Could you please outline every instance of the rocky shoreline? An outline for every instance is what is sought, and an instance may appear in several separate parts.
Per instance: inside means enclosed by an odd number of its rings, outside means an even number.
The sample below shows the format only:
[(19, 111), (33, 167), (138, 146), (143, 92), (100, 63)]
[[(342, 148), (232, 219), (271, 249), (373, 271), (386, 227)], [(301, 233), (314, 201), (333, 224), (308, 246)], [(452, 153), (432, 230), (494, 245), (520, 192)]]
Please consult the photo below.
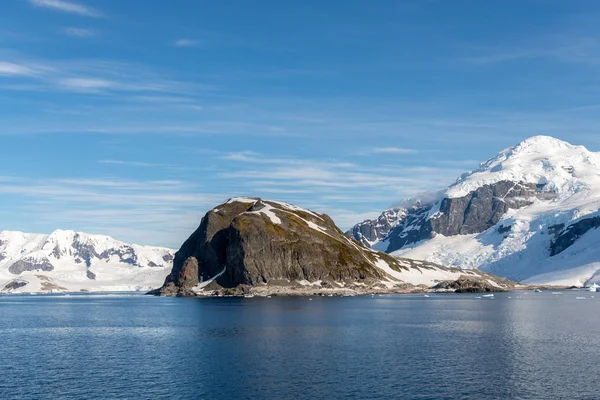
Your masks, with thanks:
[[(564, 286), (536, 286), (513, 283), (504, 287), (495, 286), (484, 280), (479, 280), (467, 277), (452, 281), (443, 281), (432, 287), (422, 285), (416, 286), (409, 284), (396, 284), (390, 288), (380, 283), (374, 283), (366, 284), (362, 282), (357, 282), (344, 284), (332, 282), (316, 282), (311, 284), (304, 282), (275, 282), (268, 284), (254, 286), (250, 285), (241, 285), (231, 288), (222, 287), (214, 281), (201, 289), (173, 292), (166, 295), (171, 297), (298, 297), (325, 296), (329, 297), (338, 296), (361, 296), (391, 294), (419, 294), (442, 293), (497, 293), (513, 291), (554, 290), (566, 290), (572, 288)], [(165, 295), (165, 293), (157, 289), (148, 293), (154, 295)]]
[[(219, 298), (228, 297), (312, 297), (316, 296), (327, 297), (344, 297), (397, 294), (426, 294), (479, 293), (499, 293), (515, 291), (532, 291), (537, 289), (545, 291), (558, 290), (567, 290), (572, 288), (565, 286), (544, 286), (516, 285), (508, 289), (498, 288), (464, 287), (457, 289), (438, 287), (416, 287), (408, 284), (403, 286), (398, 286), (393, 288), (367, 287), (359, 285), (350, 285), (343, 287), (319, 287), (315, 285), (307, 286), (300, 285), (282, 286), (265, 285), (261, 286), (249, 286), (243, 285), (233, 288), (207, 288), (203, 290), (184, 293), (174, 293), (169, 297), (193, 297), (200, 298), (215, 297)], [(159, 289), (147, 293), (153, 295), (159, 295)]]

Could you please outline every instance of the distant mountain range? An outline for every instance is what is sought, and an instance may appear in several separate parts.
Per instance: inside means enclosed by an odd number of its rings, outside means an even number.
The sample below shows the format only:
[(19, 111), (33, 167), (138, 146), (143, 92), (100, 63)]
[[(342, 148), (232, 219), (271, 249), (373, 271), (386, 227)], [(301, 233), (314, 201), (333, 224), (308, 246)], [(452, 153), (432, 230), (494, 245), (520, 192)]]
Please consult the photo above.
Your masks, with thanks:
[(126, 244), (107, 236), (70, 231), (58, 230), (49, 235), (6, 231), (0, 231), (0, 291), (7, 292), (74, 291), (118, 291), (149, 290), (161, 285), (165, 277), (170, 272), (175, 252), (170, 249)]
[(392, 255), (434, 262), (442, 265), (470, 269), (476, 268), (511, 279), (534, 284), (585, 285), (600, 282), (600, 206), (600, 153), (589, 152), (584, 146), (576, 146), (551, 137), (537, 135), (503, 151), (481, 165), (478, 169), (462, 176), (436, 199), (410, 208), (386, 210), (379, 219), (358, 224), (346, 233), (361, 242)]

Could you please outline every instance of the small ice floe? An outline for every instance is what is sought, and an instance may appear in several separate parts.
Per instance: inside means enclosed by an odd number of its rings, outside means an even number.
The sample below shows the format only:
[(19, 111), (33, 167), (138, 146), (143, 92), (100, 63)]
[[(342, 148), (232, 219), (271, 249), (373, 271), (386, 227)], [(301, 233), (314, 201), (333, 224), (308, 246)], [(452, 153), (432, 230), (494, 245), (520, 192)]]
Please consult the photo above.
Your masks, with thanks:
[(310, 298), (308, 299), (311, 301), (314, 299)]
[(273, 297), (269, 295), (269, 296), (266, 297), (269, 298), (269, 299)]
[(585, 297), (576, 297), (577, 300), (584, 300), (587, 298)]
[(593, 292), (597, 292), (600, 287), (600, 286), (598, 286), (595, 282), (594, 284), (589, 287), (588, 286), (588, 291)]
[(543, 292), (539, 289), (535, 289), (534, 292), (536, 293), (540, 293)]
[(426, 294), (425, 293), (424, 297), (429, 298), (430, 296)]
[(508, 299), (511, 299), (513, 297), (509, 296), (508, 295)]
[(485, 294), (483, 295), (482, 296), (482, 297), (489, 298), (493, 298), (494, 296), (494, 294)]
[(252, 298), (255, 296), (252, 294), (247, 294), (243, 296), (246, 298)]
[(553, 295), (562, 295), (562, 292), (552, 292)]
[(475, 299), (480, 299), (483, 297), (479, 296), (476, 296)]

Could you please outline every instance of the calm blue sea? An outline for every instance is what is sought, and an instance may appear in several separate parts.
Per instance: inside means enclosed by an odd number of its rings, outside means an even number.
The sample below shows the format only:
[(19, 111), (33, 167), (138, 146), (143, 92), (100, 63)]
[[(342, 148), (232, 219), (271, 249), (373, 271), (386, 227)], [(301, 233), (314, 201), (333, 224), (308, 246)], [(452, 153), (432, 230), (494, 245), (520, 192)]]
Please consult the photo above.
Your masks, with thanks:
[(211, 299), (162, 298), (136, 295), (0, 296), (0, 399), (391, 399), (600, 399), (600, 299), (585, 291), (563, 291), (561, 295), (548, 292), (496, 294), (494, 299), (478, 298), (474, 294), (418, 295), (393, 295), (372, 297)]

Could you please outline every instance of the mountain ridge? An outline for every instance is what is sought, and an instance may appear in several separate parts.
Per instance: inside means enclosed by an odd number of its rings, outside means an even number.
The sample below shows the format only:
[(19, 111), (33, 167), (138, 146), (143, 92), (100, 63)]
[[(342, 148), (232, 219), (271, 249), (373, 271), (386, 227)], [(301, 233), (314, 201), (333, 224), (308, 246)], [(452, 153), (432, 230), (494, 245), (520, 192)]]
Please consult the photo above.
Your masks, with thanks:
[[(597, 215), (600, 209), (600, 154), (548, 136), (534, 136), (504, 150), (481, 164), (479, 168), (463, 175), (443, 192), (442, 198), (431, 206), (422, 207), (410, 213), (380, 241), (373, 244), (374, 248), (398, 256), (424, 260), (461, 268), (478, 268), (507, 278), (539, 284), (580, 285), (591, 284), (598, 280), (595, 270), (600, 270), (600, 257), (591, 257), (590, 249), (571, 254), (569, 249), (586, 235), (599, 236)], [(586, 273), (576, 272), (576, 268), (583, 268)]]

